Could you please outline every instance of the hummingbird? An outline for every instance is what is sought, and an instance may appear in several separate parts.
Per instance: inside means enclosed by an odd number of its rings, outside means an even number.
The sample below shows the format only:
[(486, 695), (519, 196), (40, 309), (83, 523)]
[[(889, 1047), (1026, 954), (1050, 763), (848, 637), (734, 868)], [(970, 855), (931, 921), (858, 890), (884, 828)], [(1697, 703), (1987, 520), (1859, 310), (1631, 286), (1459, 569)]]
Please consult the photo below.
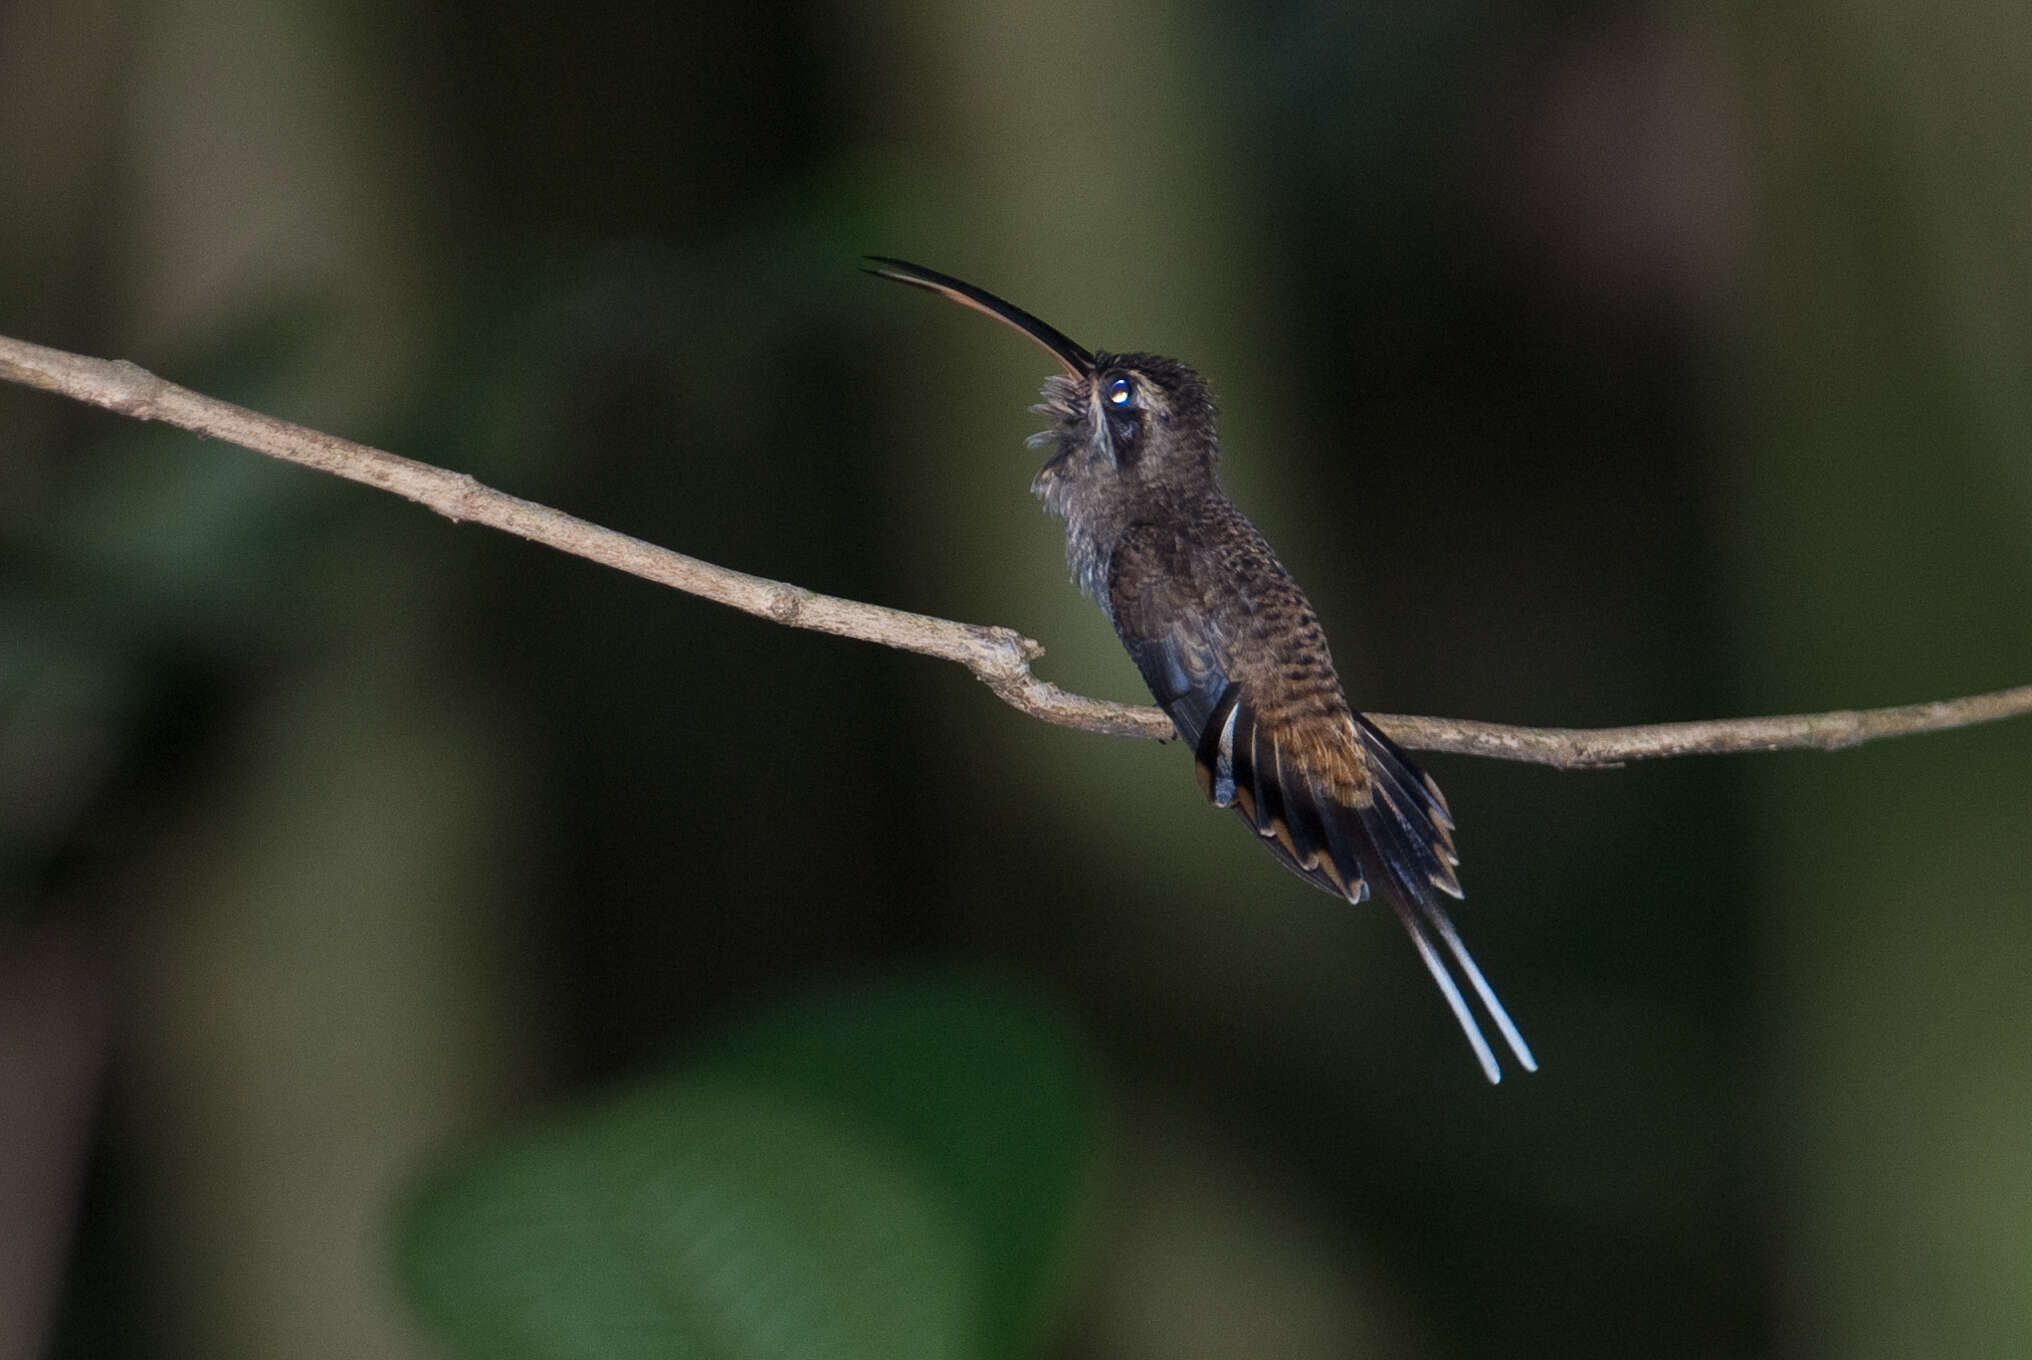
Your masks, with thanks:
[(1194, 757), (1197, 782), (1215, 807), (1233, 808), (1278, 862), (1313, 886), (1354, 904), (1375, 895), (1394, 911), (1446, 1001), (1490, 1083), (1500, 1082), (1502, 1069), (1441, 952), (1442, 945), (1524, 1069), (1537, 1071), (1533, 1054), (1457, 933), (1441, 897), (1461, 898), (1453, 818), (1439, 786), (1345, 697), (1316, 613), (1272, 548), (1219, 484), (1216, 407), (1205, 381), (1183, 362), (1153, 354), (1092, 352), (1031, 314), (974, 285), (900, 259), (870, 256), (866, 272), (928, 291), (1009, 325), (1049, 352), (1063, 371), (1047, 378), (1034, 411), (1050, 423), (1028, 443), (1050, 451), (1031, 489), (1063, 523), (1072, 578), (1107, 616), (1143, 679)]

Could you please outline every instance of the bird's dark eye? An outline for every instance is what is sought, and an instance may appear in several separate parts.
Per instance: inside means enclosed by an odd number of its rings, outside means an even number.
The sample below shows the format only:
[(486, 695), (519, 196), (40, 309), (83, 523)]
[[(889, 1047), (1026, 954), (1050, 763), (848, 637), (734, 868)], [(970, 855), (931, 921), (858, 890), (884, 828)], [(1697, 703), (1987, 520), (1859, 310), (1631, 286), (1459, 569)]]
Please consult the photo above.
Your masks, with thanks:
[(1118, 466), (1127, 466), (1136, 460), (1139, 433), (1144, 414), (1137, 404), (1135, 385), (1128, 376), (1117, 376), (1109, 381), (1105, 389), (1109, 442), (1113, 458)]

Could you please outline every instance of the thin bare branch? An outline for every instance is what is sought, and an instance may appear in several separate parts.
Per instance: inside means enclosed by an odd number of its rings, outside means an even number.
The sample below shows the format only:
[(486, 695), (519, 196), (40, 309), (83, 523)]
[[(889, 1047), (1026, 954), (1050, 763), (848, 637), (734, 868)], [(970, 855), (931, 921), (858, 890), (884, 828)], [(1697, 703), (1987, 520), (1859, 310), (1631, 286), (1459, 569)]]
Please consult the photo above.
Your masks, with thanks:
[[(176, 386), (128, 362), (94, 359), (0, 336), (0, 377), (147, 421), (157, 421), (404, 496), (452, 520), (486, 525), (787, 626), (833, 634), (959, 663), (1009, 705), (1045, 721), (1090, 732), (1162, 740), (1174, 735), (1169, 719), (1157, 708), (1128, 706), (1074, 695), (1033, 675), (1029, 665), (1044, 649), (1008, 628), (958, 622), (821, 594), (801, 587), (718, 567), (487, 487), (472, 478), (284, 421)], [(1883, 709), (1597, 729), (1530, 728), (1463, 720), (1376, 714), (1371, 717), (1405, 747), (1543, 764), (1566, 769), (1610, 767), (1638, 759), (1792, 749), (1834, 750), (1881, 738), (1950, 729), (2032, 713), (2032, 685), (1958, 699)]]

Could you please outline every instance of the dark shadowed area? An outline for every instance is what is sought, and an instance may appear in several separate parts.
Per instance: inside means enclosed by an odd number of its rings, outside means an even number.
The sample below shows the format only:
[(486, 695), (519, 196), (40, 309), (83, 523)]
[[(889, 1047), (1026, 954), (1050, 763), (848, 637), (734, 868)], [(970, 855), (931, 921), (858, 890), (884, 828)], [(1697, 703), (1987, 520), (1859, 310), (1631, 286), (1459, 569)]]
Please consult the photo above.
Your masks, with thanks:
[[(1942, 1356), (2032, 1354), (2032, 723), (2007, 724), (1843, 752), (1684, 760), (1591, 774), (1434, 756), (1459, 828), (1462, 931), (1543, 1064), (1490, 1088), (1394, 919), (1308, 890), (1194, 788), (1189, 751), (1043, 727), (948, 665), (770, 625), (235, 448), (0, 387), (0, 1357), (749, 1357)], [(1992, 5), (1201, 4), (1120, 12), (1073, 5), (85, 3), (0, 7), (0, 334), (139, 363), (183, 385), (423, 460), (707, 560), (831, 593), (1020, 630), (1048, 647), (1038, 672), (1082, 694), (1145, 698), (1106, 620), (1067, 583), (1060, 531), (1029, 495), (1043, 353), (980, 317), (859, 273), (863, 253), (903, 256), (993, 289), (1090, 348), (1177, 355), (1219, 396), (1225, 482), (1313, 599), (1357, 706), (1567, 727), (1868, 706), (1950, 697), (2032, 679), (2032, 11)]]

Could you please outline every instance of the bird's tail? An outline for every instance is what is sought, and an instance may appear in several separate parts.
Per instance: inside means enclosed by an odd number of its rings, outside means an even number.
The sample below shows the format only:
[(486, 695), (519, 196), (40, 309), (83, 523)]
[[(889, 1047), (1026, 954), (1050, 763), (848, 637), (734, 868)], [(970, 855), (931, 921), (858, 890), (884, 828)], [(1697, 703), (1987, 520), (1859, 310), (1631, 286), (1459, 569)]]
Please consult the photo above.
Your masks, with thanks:
[(1409, 905), (1396, 893), (1384, 892), (1468, 1040), (1489, 1082), (1496, 1083), (1501, 1080), (1501, 1067), (1431, 936), (1437, 934), (1524, 1070), (1535, 1073), (1538, 1064), (1527, 1043), (1463, 943), (1445, 910), (1435, 900)]
[(1451, 836), (1452, 818), (1438, 786), (1409, 760), (1400, 747), (1358, 714), (1354, 717), (1373, 782), (1374, 797), (1358, 818), (1363, 842), (1358, 851), (1367, 876), (1375, 881), (1376, 892), (1393, 908), (1453, 1013), (1491, 1084), (1500, 1081), (1501, 1068), (1434, 937), (1469, 985), (1524, 1071), (1536, 1072), (1536, 1058), (1458, 934), (1439, 896), (1461, 897)]

